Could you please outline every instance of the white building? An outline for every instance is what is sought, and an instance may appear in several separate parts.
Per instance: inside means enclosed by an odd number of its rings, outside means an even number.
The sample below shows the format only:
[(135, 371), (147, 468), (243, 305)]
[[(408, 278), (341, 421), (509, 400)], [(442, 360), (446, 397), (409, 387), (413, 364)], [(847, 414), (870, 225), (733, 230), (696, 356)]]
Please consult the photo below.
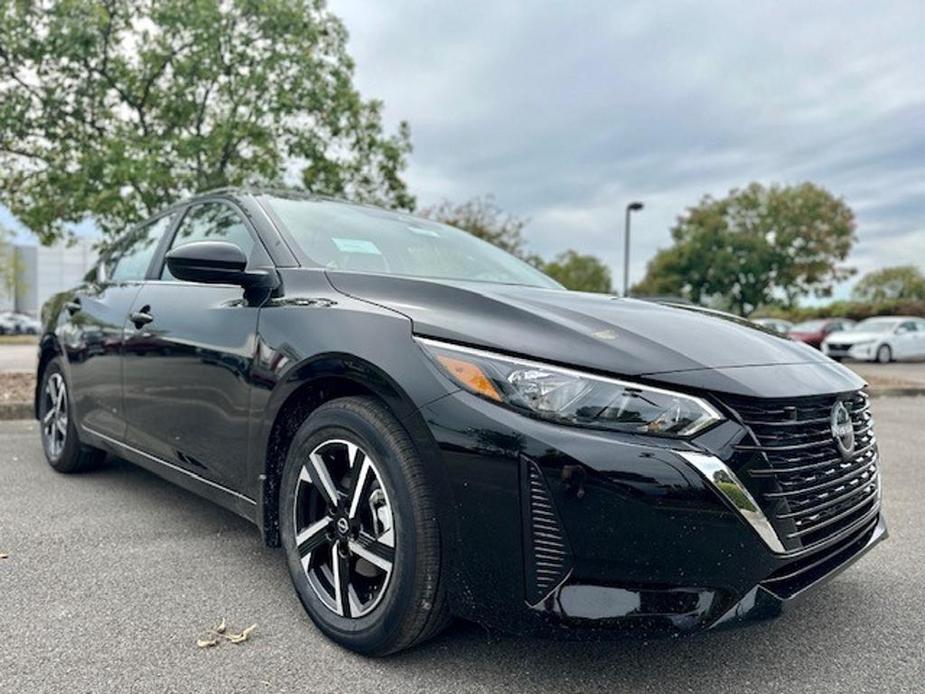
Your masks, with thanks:
[(97, 252), (93, 249), (94, 239), (77, 238), (70, 243), (61, 243), (51, 247), (19, 245), (14, 246), (19, 272), (19, 280), (13, 296), (5, 295), (0, 289), (0, 310), (13, 310), (37, 317), (42, 304), (53, 294), (69, 289), (80, 283), (97, 259)]

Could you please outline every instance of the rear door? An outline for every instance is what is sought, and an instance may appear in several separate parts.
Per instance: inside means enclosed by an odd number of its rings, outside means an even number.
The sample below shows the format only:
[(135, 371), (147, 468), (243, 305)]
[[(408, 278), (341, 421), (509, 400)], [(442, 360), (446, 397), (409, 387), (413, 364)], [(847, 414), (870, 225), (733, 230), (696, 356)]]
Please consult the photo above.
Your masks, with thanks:
[(135, 229), (105, 254), (96, 271), (74, 293), (61, 295), (65, 305), (62, 311), (63, 323), (59, 324), (57, 333), (67, 361), (67, 374), (71, 387), (71, 399), (79, 424), (99, 434), (121, 440), (126, 430), (122, 394), (122, 362), (123, 332), (127, 316), (135, 297), (139, 291), (162, 236), (171, 226), (171, 215), (165, 215)]
[[(259, 307), (248, 302), (241, 287), (234, 285), (202, 284), (176, 280), (163, 264), (135, 297), (127, 334), (123, 377), (128, 443), (162, 461), (233, 489), (242, 489), (244, 471), (247, 458), (251, 369), (256, 346), (256, 333)], [(196, 241), (209, 240), (226, 241), (238, 245), (251, 260), (251, 266), (271, 264), (248, 221), (232, 203), (218, 200), (192, 204), (185, 212), (166, 250)]]
[(916, 321), (915, 346), (914, 358), (925, 358), (925, 321), (921, 320)]

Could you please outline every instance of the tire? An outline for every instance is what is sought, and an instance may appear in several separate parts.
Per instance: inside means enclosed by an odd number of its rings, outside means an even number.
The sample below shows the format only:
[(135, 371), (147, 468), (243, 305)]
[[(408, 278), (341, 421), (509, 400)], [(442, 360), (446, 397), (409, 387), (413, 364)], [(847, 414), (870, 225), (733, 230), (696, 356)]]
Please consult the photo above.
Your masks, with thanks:
[(881, 364), (890, 363), (893, 357), (891, 347), (885, 344), (880, 346), (877, 350), (876, 355), (876, 361)]
[(293, 438), (283, 470), (280, 495), (280, 527), (290, 575), (304, 608), (317, 627), (329, 638), (344, 647), (364, 655), (382, 656), (412, 647), (436, 634), (450, 622), (441, 571), (441, 542), (433, 498), (426, 482), (422, 461), (403, 427), (378, 400), (368, 397), (345, 397), (322, 405), (305, 420)]
[[(55, 471), (66, 474), (77, 473), (99, 465), (105, 457), (105, 453), (98, 449), (82, 444), (79, 438), (74, 419), (70, 390), (63, 371), (60, 357), (54, 357), (43, 371), (39, 402), (39, 415), (40, 433), (43, 449), (47, 462)], [(59, 394), (63, 387), (63, 393)]]

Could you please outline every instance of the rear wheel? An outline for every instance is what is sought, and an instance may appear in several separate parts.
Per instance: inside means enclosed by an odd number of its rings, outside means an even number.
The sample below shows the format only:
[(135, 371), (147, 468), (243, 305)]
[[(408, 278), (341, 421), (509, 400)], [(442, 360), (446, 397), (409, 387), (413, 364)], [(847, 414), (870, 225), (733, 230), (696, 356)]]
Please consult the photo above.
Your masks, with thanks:
[(99, 464), (106, 455), (103, 451), (80, 443), (73, 415), (70, 394), (59, 357), (55, 357), (43, 371), (38, 411), (43, 448), (46, 459), (53, 469), (62, 473), (75, 473)]
[(889, 345), (881, 345), (878, 349), (876, 353), (876, 361), (880, 363), (888, 363), (892, 361), (892, 351)]
[(288, 453), (280, 489), (280, 526), (291, 577), (305, 609), (322, 632), (341, 645), (366, 655), (384, 655), (412, 646), (436, 634), (448, 621), (440, 570), (440, 539), (432, 497), (425, 481), (421, 460), (400, 423), (375, 399), (354, 396), (326, 403), (310, 415), (297, 432)]

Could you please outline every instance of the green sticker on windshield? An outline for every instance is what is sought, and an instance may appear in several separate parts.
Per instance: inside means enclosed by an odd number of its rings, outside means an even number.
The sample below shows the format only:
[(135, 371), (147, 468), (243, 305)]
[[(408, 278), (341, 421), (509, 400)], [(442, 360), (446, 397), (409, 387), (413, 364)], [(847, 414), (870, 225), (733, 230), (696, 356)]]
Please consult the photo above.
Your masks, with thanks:
[(332, 240), (341, 252), (377, 255), (381, 255), (381, 252), (373, 242), (360, 239), (348, 239), (332, 237)]

